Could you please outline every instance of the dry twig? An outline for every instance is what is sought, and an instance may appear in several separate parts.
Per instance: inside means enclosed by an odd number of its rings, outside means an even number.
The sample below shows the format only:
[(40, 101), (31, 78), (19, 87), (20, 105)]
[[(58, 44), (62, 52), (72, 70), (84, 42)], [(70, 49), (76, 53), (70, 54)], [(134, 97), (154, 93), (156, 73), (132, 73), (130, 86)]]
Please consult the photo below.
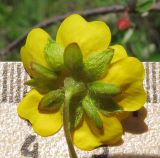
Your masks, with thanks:
[[(50, 18), (45, 20), (38, 24), (34, 26), (28, 30), (20, 37), (11, 43), (5, 48), (0, 50), (0, 56), (1, 58), (10, 51), (17, 47), (19, 44), (23, 42), (27, 35), (29, 31), (33, 28), (39, 27), (44, 28), (49, 26), (53, 24), (61, 21), (67, 17), (67, 16), (71, 14), (72, 13), (66, 13), (68, 14), (58, 16), (54, 16)], [(126, 9), (126, 7), (119, 5), (113, 5), (115, 6), (108, 7), (104, 7), (88, 10), (76, 12), (77, 13), (85, 17), (88, 17), (100, 15), (111, 13), (115, 13), (124, 12)], [(159, 5), (155, 5), (150, 11), (160, 11), (160, 2)], [(130, 12), (135, 12), (134, 10), (130, 10)]]

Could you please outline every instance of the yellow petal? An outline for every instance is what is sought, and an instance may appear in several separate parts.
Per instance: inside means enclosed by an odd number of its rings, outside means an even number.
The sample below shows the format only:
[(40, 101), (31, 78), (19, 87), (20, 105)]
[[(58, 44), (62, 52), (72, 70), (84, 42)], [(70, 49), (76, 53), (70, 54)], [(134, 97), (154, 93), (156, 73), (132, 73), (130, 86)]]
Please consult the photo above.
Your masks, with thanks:
[(99, 21), (87, 22), (84, 18), (77, 14), (73, 14), (65, 19), (60, 26), (57, 33), (56, 39), (61, 45), (61, 46), (65, 48), (68, 44), (76, 42), (80, 47), (84, 56), (86, 56), (90, 53), (96, 51), (102, 51), (108, 48), (111, 39), (111, 35), (110, 30), (107, 25), (103, 22)]
[(125, 111), (121, 112), (113, 113), (112, 116), (114, 116), (120, 120), (126, 119), (126, 118), (130, 116), (131, 112)]
[(142, 84), (142, 82), (136, 82), (132, 84), (125, 88), (125, 90), (121, 93), (123, 94), (121, 94), (115, 98), (115, 99), (118, 104), (118, 105), (122, 106), (125, 111), (134, 111), (138, 110), (143, 107), (146, 101), (146, 94)]
[(26, 43), (24, 47), (22, 47), (20, 52), (21, 54), (21, 58), (24, 65), (24, 66), (30, 75), (33, 76), (34, 74), (30, 68), (30, 62), (34, 61), (35, 62), (47, 67), (49, 67), (48, 66), (45, 60), (44, 55), (44, 49), (47, 42), (50, 37), (47, 32), (39, 28), (36, 28), (30, 31), (27, 37)]
[(35, 90), (31, 90), (21, 102), (18, 106), (17, 111), (20, 117), (24, 118), (25, 119), (30, 121), (33, 127), (34, 131), (38, 134), (42, 136), (47, 136), (52, 135), (58, 131), (61, 127), (62, 125), (62, 121), (61, 110), (53, 112), (55, 113), (46, 114), (48, 113), (43, 113), (39, 112), (38, 107), (38, 105), (40, 101), (43, 96), (37, 91)]
[(139, 109), (144, 106), (144, 104), (146, 101), (146, 94), (142, 85), (144, 77), (144, 68), (142, 63), (137, 59), (133, 57), (127, 57), (117, 62), (112, 64), (109, 70), (107, 76), (102, 80), (108, 83), (112, 83), (117, 85), (121, 87), (122, 91), (122, 93), (116, 97), (115, 98), (116, 102), (121, 106), (122, 106), (125, 111), (134, 111)]
[(129, 84), (131, 84), (135, 82), (140, 81), (142, 82), (144, 78), (144, 73), (145, 73), (143, 64), (136, 58), (132, 57), (128, 57), (123, 59), (115, 63), (111, 64), (107, 74), (105, 78), (102, 81), (109, 83), (111, 83), (120, 86), (122, 88), (126, 87)]
[(95, 127), (91, 124), (89, 122), (86, 117), (85, 115), (82, 123), (72, 134), (73, 140), (76, 146), (81, 149), (86, 150), (91, 150), (99, 146), (104, 145), (111, 145), (119, 141), (122, 135), (123, 131), (122, 127), (118, 119), (114, 117), (107, 117), (103, 115), (101, 115), (101, 118), (103, 122), (103, 130), (100, 130)]
[(111, 63), (114, 63), (118, 61), (127, 57), (128, 56), (126, 51), (124, 47), (120, 45), (117, 44), (110, 47), (110, 48), (114, 49), (114, 55), (112, 59)]

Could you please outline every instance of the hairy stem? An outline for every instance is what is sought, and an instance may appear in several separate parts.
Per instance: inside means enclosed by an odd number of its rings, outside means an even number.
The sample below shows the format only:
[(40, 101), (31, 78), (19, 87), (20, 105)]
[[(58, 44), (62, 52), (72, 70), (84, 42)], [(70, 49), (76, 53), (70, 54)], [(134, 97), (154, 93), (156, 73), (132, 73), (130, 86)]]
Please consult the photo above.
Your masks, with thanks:
[(65, 98), (63, 112), (63, 121), (64, 131), (66, 139), (67, 142), (70, 155), (70, 158), (77, 158), (77, 157), (74, 147), (72, 143), (72, 140), (70, 130), (69, 114), (69, 110), (70, 100), (72, 96), (72, 93), (68, 92), (65, 93)]

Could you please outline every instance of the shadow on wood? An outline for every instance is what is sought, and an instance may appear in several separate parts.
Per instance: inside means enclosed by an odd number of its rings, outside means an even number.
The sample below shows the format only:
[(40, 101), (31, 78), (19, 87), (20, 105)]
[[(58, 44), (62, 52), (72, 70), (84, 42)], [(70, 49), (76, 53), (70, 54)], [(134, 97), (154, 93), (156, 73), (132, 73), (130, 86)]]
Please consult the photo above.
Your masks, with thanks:
[(142, 108), (142, 109), (131, 115), (126, 119), (122, 121), (122, 125), (125, 132), (128, 132), (134, 134), (141, 134), (148, 131), (148, 127), (144, 121), (147, 115), (147, 111), (146, 108)]

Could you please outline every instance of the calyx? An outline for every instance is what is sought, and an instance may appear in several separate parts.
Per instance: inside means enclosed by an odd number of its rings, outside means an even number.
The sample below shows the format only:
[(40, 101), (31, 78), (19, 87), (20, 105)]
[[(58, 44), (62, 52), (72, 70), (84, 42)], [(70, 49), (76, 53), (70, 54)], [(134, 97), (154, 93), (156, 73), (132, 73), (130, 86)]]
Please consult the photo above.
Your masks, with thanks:
[(63, 106), (65, 98), (69, 96), (70, 103), (69, 107), (70, 119), (70, 130), (72, 130), (78, 126), (82, 119), (84, 114), (85, 114), (92, 123), (98, 128), (103, 128), (103, 123), (101, 119), (100, 113), (107, 115), (111, 113), (123, 111), (114, 101), (114, 96), (115, 96), (121, 93), (121, 88), (116, 85), (100, 81), (100, 79), (107, 75), (108, 68), (111, 61), (113, 57), (114, 53), (113, 49), (108, 49), (102, 52), (96, 52), (92, 54), (86, 59), (84, 60), (81, 50), (77, 43), (72, 43), (64, 49), (58, 44), (50, 39), (44, 51), (44, 55), (46, 59), (51, 68), (47, 68), (38, 63), (34, 63), (34, 60), (31, 64), (31, 69), (35, 72), (36, 76), (29, 81), (25, 83), (37, 89), (41, 94), (42, 92), (44, 96), (39, 104), (39, 111), (51, 113)]

